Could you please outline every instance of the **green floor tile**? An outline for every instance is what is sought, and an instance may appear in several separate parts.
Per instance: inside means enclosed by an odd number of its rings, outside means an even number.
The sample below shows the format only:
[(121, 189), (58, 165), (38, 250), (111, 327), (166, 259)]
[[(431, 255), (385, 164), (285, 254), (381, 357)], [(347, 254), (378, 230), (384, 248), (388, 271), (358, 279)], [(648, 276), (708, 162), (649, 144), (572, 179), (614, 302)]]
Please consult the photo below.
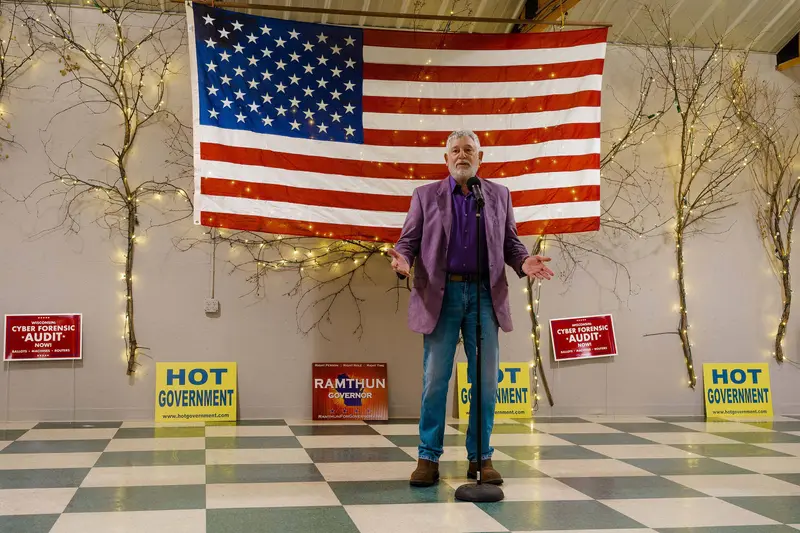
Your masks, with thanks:
[(765, 422), (749, 422), (748, 424), (754, 426), (781, 432), (800, 431), (800, 421), (767, 421)]
[[(547, 477), (543, 473), (528, 465), (519, 461), (493, 461), (494, 468), (505, 478), (530, 478)], [(466, 473), (470, 464), (466, 461), (448, 461), (440, 462), (439, 467), (440, 477), (450, 479), (463, 479), (467, 481)]]
[(0, 489), (21, 489), (44, 488), (58, 488), (79, 487), (82, 482), (91, 469), (87, 468), (64, 468), (62, 469), (42, 469), (0, 470)]
[(716, 435), (744, 443), (800, 443), (800, 436), (779, 432), (751, 432), (731, 433), (727, 432), (725, 433), (714, 433)]
[(368, 425), (332, 425), (328, 426), (289, 426), (295, 436), (320, 436), (343, 435), (380, 435), (377, 431)]
[(206, 426), (286, 426), (286, 421), (282, 419), (253, 419), (251, 420), (240, 420), (231, 422), (225, 421), (212, 421), (206, 422)]
[(117, 428), (121, 427), (122, 423), (121, 421), (116, 422), (112, 421), (101, 421), (97, 422), (41, 422), (35, 425), (33, 429), (73, 429), (96, 428)]
[(407, 480), (397, 481), (342, 482), (330, 482), (329, 486), (343, 505), (407, 504), (416, 503), (442, 503), (455, 501), (455, 490), (445, 483), (440, 482), (430, 487), (412, 487)]
[(155, 510), (204, 509), (206, 500), (206, 487), (202, 485), (177, 485), (173, 486), (97, 487), (79, 488), (64, 513), (95, 512), (121, 512)]
[(607, 456), (598, 453), (580, 446), (575, 445), (573, 446), (507, 446), (496, 447), (495, 449), (518, 460), (548, 460), (577, 459), (607, 459)]
[(672, 528), (661, 528), (654, 530), (660, 533), (797, 533), (798, 530), (786, 525), (761, 525), (757, 526), (730, 526), (708, 527)]
[(722, 500), (755, 513), (785, 524), (793, 524), (800, 523), (800, 496), (770, 496), (768, 497), (743, 497), (719, 498)]
[(752, 474), (753, 472), (709, 458), (692, 458), (688, 459), (678, 458), (672, 459), (625, 459), (624, 462), (645, 470), (657, 475), (667, 476), (668, 475), (714, 475), (737, 474)]
[(673, 416), (652, 416), (647, 418), (649, 418), (663, 422), (670, 423), (677, 423), (700, 422), (707, 422), (706, 416), (700, 415), (675, 415)]
[[(420, 443), (420, 438), (416, 435), (390, 435), (385, 437), (399, 447), (417, 447)], [(444, 435), (443, 446), (465, 446), (466, 442), (466, 435)]]
[(207, 514), (207, 526), (206, 533), (230, 533), (234, 532), (251, 533), (308, 533), (312, 532), (337, 533), (360, 533), (343, 507), (296, 507), (298, 508), (238, 509), (208, 509)]
[(707, 497), (707, 495), (658, 476), (630, 476), (626, 477), (601, 477), (589, 478), (585, 477), (565, 478), (557, 478), (563, 483), (597, 500), (612, 499), (657, 498), (678, 498)]
[(52, 440), (30, 441), (17, 441), (12, 443), (0, 452), (4, 454), (23, 453), (27, 454), (32, 453), (66, 453), (99, 452), (105, 450), (110, 440), (104, 439), (93, 439), (91, 440)]
[(586, 530), (605, 529), (644, 528), (644, 526), (624, 515), (596, 501), (562, 501), (516, 502), (502, 501), (495, 503), (481, 503), (475, 504), (505, 527), (511, 531), (559, 530), (582, 529)]
[(673, 447), (686, 451), (707, 457), (784, 457), (789, 455), (787, 454), (749, 444), (741, 443), (739, 444), (674, 444)]
[(157, 451), (106, 452), (101, 455), (94, 468), (101, 467), (157, 466), (176, 465), (200, 465), (205, 464), (205, 450), (161, 450)]
[(416, 460), (399, 448), (382, 447), (380, 448), (310, 448), (305, 450), (314, 463), (364, 462), (378, 462), (401, 461), (414, 462)]
[(382, 425), (387, 424), (391, 425), (396, 424), (410, 424), (419, 425), (419, 418), (390, 418), (389, 420), (383, 421), (364, 421), (370, 425)]
[(136, 438), (178, 438), (201, 437), (205, 436), (205, 427), (157, 427), (155, 428), (121, 428), (114, 437), (115, 439)]
[(23, 436), (28, 430), (18, 430), (0, 429), (0, 441), (13, 441)]
[(553, 434), (553, 436), (577, 445), (611, 445), (634, 444), (646, 444), (653, 445), (655, 442), (639, 437), (624, 433), (586, 433), (584, 434)]
[(282, 482), (309, 482), (326, 481), (314, 464), (258, 464), (254, 465), (210, 465), (206, 467), (206, 484), (230, 483), (259, 483)]
[(800, 485), (800, 473), (795, 473), (793, 474), (768, 474), (768, 477), (771, 477), (797, 485)]
[(601, 425), (622, 431), (628, 433), (659, 433), (670, 432), (697, 433), (694, 431), (684, 427), (668, 423), (615, 423), (603, 423)]
[(206, 449), (256, 449), (279, 448), (301, 448), (302, 446), (296, 437), (206, 437)]
[(0, 532), (5, 533), (48, 533), (60, 516), (56, 514), (49, 514), (47, 515), (29, 515), (7, 516), (0, 516)]

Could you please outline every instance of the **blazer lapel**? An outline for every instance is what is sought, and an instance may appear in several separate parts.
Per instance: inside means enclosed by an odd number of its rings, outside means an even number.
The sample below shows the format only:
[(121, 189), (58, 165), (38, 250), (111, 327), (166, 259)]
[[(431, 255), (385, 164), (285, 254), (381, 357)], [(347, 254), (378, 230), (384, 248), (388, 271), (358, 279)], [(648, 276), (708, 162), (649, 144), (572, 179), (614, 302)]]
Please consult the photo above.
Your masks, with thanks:
[[(485, 203), (483, 211), (485, 234), (486, 238), (487, 252), (491, 263), (491, 256), (497, 237), (496, 231), (498, 227), (496, 220), (497, 214), (497, 207), (496, 200), (491, 187), (482, 187)], [(486, 183), (482, 178), (482, 185)]]
[(437, 201), (444, 230), (446, 239), (445, 246), (450, 240), (452, 221), (452, 195), (449, 186), (449, 176), (441, 182), (437, 192)]

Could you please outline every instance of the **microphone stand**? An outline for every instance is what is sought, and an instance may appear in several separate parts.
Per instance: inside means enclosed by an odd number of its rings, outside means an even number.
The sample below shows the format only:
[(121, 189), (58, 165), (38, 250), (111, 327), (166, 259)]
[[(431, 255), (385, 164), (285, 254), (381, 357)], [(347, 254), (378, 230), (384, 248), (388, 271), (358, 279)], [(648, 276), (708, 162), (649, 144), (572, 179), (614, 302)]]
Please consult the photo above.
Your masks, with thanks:
[(483, 484), (482, 479), (483, 460), (482, 453), (482, 366), (483, 362), (482, 353), (481, 293), (482, 281), (481, 226), (482, 213), (485, 202), (478, 182), (471, 188), (475, 194), (477, 207), (476, 213), (477, 239), (476, 249), (477, 257), (477, 289), (476, 354), (476, 383), (472, 384), (472, 393), (471, 409), (476, 410), (477, 464), (476, 483), (467, 483), (459, 487), (454, 494), (457, 500), (476, 502), (494, 502), (501, 501), (505, 496), (500, 486), (489, 484)]

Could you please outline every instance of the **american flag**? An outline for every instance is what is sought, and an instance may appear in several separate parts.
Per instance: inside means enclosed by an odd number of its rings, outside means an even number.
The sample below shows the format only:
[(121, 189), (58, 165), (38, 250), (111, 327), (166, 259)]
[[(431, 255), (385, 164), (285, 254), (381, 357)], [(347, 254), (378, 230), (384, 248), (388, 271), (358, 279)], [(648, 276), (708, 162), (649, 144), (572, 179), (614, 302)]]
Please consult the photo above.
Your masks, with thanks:
[(589, 231), (600, 228), (600, 104), (607, 29), (525, 34), (457, 34), (380, 30), (307, 23), (242, 14), (199, 4), (187, 4), (194, 114), (195, 224), (280, 234), (393, 242), (398, 239), (415, 187), (448, 177), (444, 156), (446, 138), (452, 130), (469, 129), (478, 133), (485, 156), (478, 174), (510, 188), (519, 235)]

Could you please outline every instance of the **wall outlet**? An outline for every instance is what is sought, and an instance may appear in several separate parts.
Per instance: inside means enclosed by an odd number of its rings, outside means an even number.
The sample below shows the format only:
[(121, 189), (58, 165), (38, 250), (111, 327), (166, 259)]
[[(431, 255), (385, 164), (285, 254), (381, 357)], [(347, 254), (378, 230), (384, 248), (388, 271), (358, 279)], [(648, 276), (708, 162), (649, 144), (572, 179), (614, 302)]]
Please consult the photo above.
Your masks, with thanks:
[(206, 313), (217, 313), (219, 310), (219, 300), (212, 298), (206, 298), (204, 305), (204, 309)]

